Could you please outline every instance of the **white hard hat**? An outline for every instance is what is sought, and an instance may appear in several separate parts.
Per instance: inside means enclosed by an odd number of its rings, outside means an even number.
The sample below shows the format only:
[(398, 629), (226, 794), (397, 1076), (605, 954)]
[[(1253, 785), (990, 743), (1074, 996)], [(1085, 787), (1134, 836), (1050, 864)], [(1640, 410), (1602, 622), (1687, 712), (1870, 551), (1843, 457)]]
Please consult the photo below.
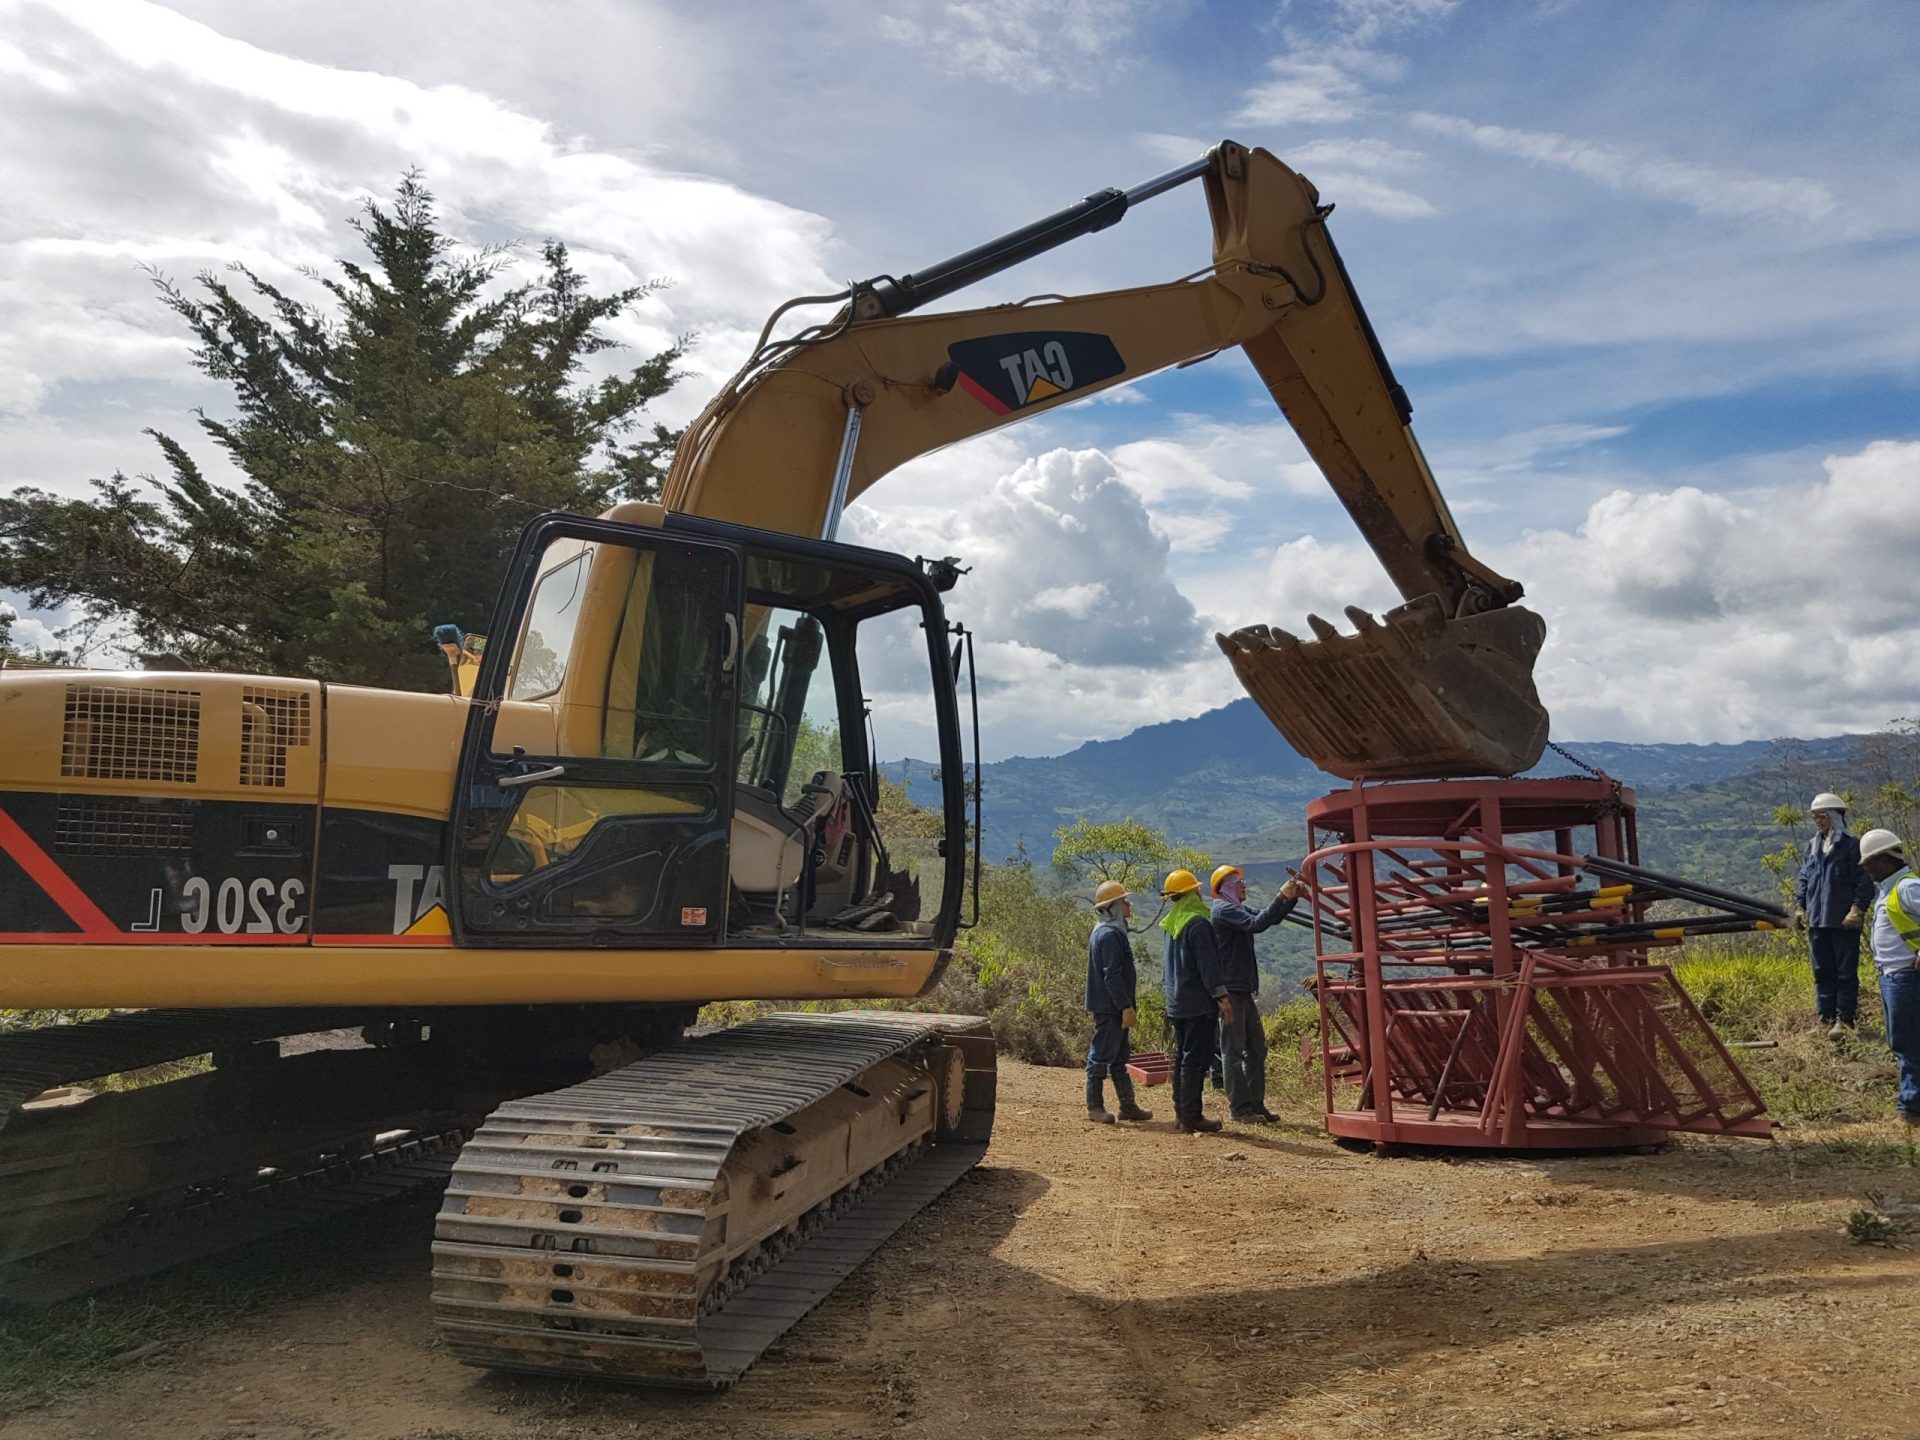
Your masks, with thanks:
[(1825, 810), (1844, 812), (1848, 809), (1846, 802), (1838, 795), (1831, 792), (1822, 792), (1814, 797), (1809, 807), (1809, 812), (1817, 812)]
[(1891, 854), (1897, 855), (1904, 853), (1904, 846), (1899, 836), (1889, 829), (1877, 828), (1867, 832), (1860, 840), (1860, 857), (1863, 862), (1876, 856)]

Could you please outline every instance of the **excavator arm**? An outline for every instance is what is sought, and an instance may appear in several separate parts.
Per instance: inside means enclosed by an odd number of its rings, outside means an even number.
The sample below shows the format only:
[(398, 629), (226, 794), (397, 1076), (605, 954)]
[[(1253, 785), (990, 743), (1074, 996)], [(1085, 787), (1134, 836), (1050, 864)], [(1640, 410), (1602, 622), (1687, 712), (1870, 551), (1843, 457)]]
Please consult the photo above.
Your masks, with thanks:
[[(1380, 621), (1350, 609), (1359, 633), (1344, 636), (1312, 616), (1313, 641), (1260, 625), (1218, 637), (1244, 684), (1293, 745), (1323, 768), (1346, 777), (1514, 772), (1531, 766), (1545, 744), (1546, 720), (1530, 678), (1545, 626), (1516, 602), (1523, 590), (1469, 553), (1408, 424), (1410, 411), (1335, 250), (1316, 189), (1269, 153), (1225, 142), (1201, 159), (1128, 192), (1111, 190), (913, 275), (875, 277), (839, 294), (790, 302), (770, 320), (755, 354), (686, 431), (664, 489), (667, 508), (799, 534), (832, 536), (846, 504), (908, 459), (1133, 380), (1237, 346), (1244, 351), (1407, 602)], [(1131, 206), (1194, 179), (1204, 183), (1214, 227), (1214, 260), (1204, 270), (1165, 285), (927, 315), (908, 312), (1044, 251), (1117, 222)], [(783, 340), (770, 338), (781, 317), (809, 301), (837, 306), (832, 318)]]

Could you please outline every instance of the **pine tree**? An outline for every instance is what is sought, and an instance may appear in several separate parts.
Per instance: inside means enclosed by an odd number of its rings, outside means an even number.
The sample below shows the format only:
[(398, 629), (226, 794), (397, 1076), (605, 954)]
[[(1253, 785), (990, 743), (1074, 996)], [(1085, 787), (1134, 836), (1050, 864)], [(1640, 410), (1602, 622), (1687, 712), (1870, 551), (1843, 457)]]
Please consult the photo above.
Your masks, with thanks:
[(96, 480), (94, 497), (76, 501), (25, 488), (0, 501), (0, 586), (26, 592), (35, 607), (75, 606), (78, 628), (122, 627), (147, 651), (172, 651), (196, 666), (427, 688), (445, 684), (445, 663), (429, 642), (433, 624), (450, 621), (483, 630), (516, 533), (529, 517), (552, 509), (594, 514), (616, 499), (655, 497), (674, 437), (642, 412), (676, 382), (684, 341), (628, 371), (589, 383), (584, 363), (612, 346), (603, 325), (655, 287), (649, 284), (595, 296), (559, 242), (546, 243), (537, 280), (504, 287), (501, 250), (465, 251), (444, 231), (418, 174), (405, 176), (389, 209), (369, 200), (353, 226), (371, 260), (341, 260), (321, 305), (299, 301), (242, 266), (231, 280), (204, 273), (191, 293), (156, 275), (161, 299), (191, 331), (196, 366), (234, 392), (230, 419), (197, 412), (198, 425), (242, 473), (237, 488), (214, 483), (182, 442), (153, 430), (165, 475)]

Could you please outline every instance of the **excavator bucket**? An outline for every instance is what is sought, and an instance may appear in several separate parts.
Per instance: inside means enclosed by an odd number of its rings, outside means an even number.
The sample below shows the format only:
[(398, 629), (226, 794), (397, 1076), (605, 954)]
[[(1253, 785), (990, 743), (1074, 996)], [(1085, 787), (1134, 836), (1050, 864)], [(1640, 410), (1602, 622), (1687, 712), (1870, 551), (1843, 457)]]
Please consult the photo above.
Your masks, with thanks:
[(1517, 774), (1537, 763), (1547, 741), (1548, 718), (1534, 687), (1532, 669), (1546, 633), (1540, 616), (1517, 605), (1450, 620), (1435, 596), (1426, 596), (1389, 611), (1382, 620), (1351, 606), (1346, 612), (1357, 633), (1345, 635), (1317, 615), (1308, 618), (1316, 639), (1305, 641), (1277, 627), (1253, 626), (1215, 637), (1250, 695), (1294, 748), (1324, 771), (1350, 780)]

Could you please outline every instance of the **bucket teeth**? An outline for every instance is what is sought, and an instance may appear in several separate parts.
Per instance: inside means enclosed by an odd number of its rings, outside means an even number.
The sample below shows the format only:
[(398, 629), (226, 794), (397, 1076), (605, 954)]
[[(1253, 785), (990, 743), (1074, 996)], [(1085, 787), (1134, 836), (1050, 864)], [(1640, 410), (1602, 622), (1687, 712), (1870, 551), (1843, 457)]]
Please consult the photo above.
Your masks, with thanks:
[(1253, 655), (1268, 650), (1296, 650), (1302, 643), (1298, 637), (1282, 629), (1257, 623), (1228, 633), (1216, 633), (1216, 643), (1223, 653), (1231, 657), (1238, 655)]
[(1322, 769), (1344, 778), (1437, 778), (1456, 775), (1520, 773), (1536, 763), (1545, 746), (1546, 720), (1531, 674), (1546, 629), (1537, 615), (1518, 606), (1452, 618), (1437, 596), (1420, 596), (1379, 616), (1355, 606), (1344, 610), (1355, 631), (1345, 635), (1318, 614), (1306, 617), (1313, 638), (1306, 642), (1272, 625), (1249, 626), (1217, 638), (1247, 691), (1296, 750)]

